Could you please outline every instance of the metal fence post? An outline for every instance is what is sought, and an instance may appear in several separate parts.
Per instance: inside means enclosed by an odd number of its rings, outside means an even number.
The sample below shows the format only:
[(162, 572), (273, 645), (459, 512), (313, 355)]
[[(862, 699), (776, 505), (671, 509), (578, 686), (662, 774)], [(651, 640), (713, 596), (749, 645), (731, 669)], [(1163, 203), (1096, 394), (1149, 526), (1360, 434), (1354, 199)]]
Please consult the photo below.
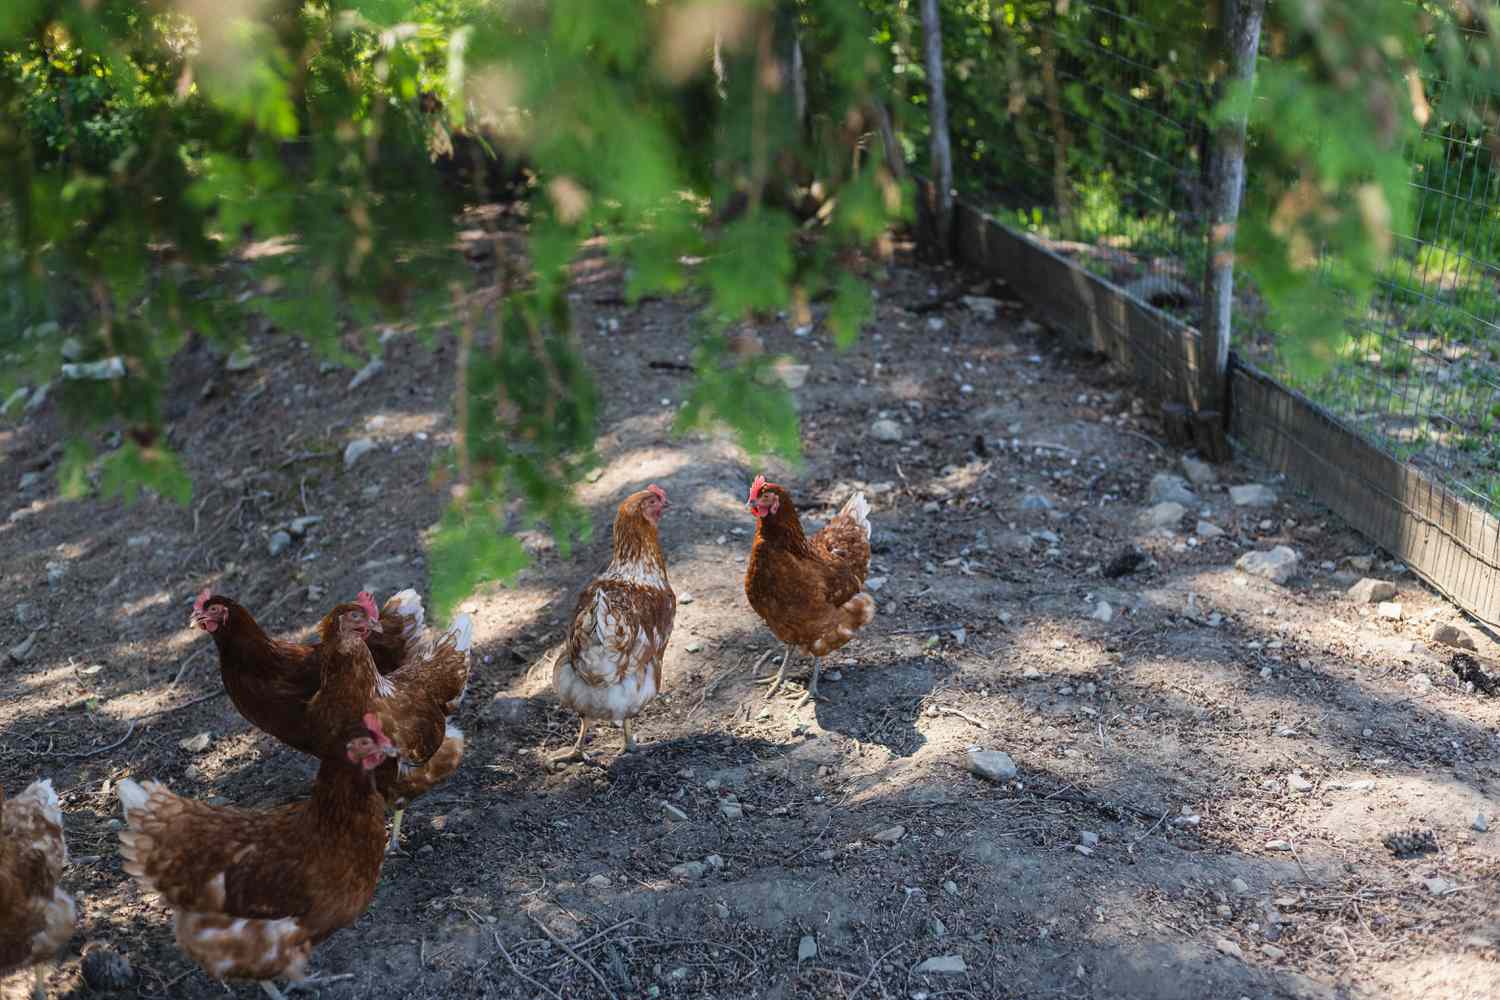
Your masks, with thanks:
[[(1208, 259), (1206, 269), (1203, 313), (1200, 325), (1201, 347), (1199, 362), (1194, 437), (1205, 457), (1217, 462), (1229, 458), (1225, 430), (1227, 411), (1227, 366), (1232, 324), (1235, 231), (1245, 182), (1246, 114), (1237, 114), (1220, 123), (1212, 138), (1209, 171)], [(1222, 0), (1219, 37), (1225, 68), (1222, 85), (1252, 84), (1266, 0)]]
[(950, 138), (945, 92), (941, 30), (937, 0), (922, 0), (921, 13), (924, 35), (925, 62), (928, 81), (932, 180), (936, 190), (932, 208), (934, 228), (934, 247), (940, 259), (950, 258), (952, 249), (950, 241), (953, 212), (953, 174)]

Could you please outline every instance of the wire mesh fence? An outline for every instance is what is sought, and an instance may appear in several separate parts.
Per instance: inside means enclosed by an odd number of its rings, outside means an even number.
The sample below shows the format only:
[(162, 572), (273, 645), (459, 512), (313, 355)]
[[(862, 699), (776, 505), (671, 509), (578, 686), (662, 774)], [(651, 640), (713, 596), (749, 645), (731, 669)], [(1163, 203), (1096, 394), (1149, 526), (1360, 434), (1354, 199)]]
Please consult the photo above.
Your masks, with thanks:
[(1194, 317), (1205, 261), (1209, 92), (1202, 69), (1203, 45), (1190, 26), (1202, 18), (1175, 18), (1160, 3), (1145, 5), (1129, 0), (1048, 1), (1005, 5), (1007, 20), (994, 24), (995, 40), (1006, 51), (998, 87), (1006, 97), (997, 146), (1009, 152), (981, 197), (998, 217), (1023, 229), (1053, 249), (1147, 302), (1190, 320)]
[[(1249, 286), (1242, 281), (1235, 326), (1235, 345), (1240, 353), (1344, 419), (1394, 457), (1407, 461), (1491, 512), (1500, 510), (1500, 390), (1500, 280), (1500, 177), (1495, 168), (1495, 149), (1500, 136), (1482, 122), (1492, 121), (1496, 94), (1462, 93), (1458, 118), (1431, 118), (1407, 151), (1415, 215), (1410, 228), (1394, 233), (1394, 256), (1368, 309), (1346, 315), (1346, 339), (1329, 374), (1309, 380), (1281, 361), (1276, 331), (1265, 322)], [(1445, 80), (1425, 79), (1426, 92), (1440, 98), (1447, 87)]]
[[(955, 249), (961, 262), (1006, 279), (1056, 326), (1115, 359), (1147, 397), (1174, 404), (1187, 400), (1204, 360), (1199, 326), (1209, 233), (1213, 43), (1197, 2), (1174, 8), (1135, 0), (1018, 0), (1004, 4), (954, 4), (949, 15), (988, 23), (944, 25), (960, 39), (949, 64), (1004, 67), (987, 80), (973, 80), (954, 99), (955, 180), (964, 199), (957, 208)], [(1500, 110), (1500, 93), (1452, 93), (1445, 80), (1423, 79), (1435, 112), (1407, 151), (1415, 215), (1404, 231), (1393, 233), (1393, 254), (1369, 307), (1347, 307), (1337, 360), (1323, 376), (1303, 377), (1290, 363), (1252, 283), (1237, 275), (1230, 342), (1241, 364), (1231, 377), (1230, 428), (1250, 451), (1317, 496), (1481, 621), (1500, 629), (1500, 286), (1500, 135), (1491, 125)], [(1002, 60), (969, 59), (977, 38), (1005, 53)], [(1324, 268), (1335, 275), (1342, 264), (1325, 251)], [(1256, 184), (1253, 126), (1248, 184)]]
[[(1191, 326), (1199, 322), (1206, 256), (1212, 43), (1199, 4), (1173, 5), (1135, 0), (1027, 0), (1003, 5), (955, 5), (987, 19), (985, 42), (1003, 55), (986, 63), (997, 76), (974, 90), (989, 92), (990, 107), (959, 107), (955, 119), (959, 188), (1002, 221), (1023, 230), (1049, 249)], [(1397, 459), (1406, 461), (1492, 512), (1500, 512), (1500, 278), (1500, 136), (1491, 128), (1500, 94), (1447, 94), (1445, 80), (1423, 81), (1434, 109), (1449, 95), (1462, 110), (1446, 118), (1435, 113), (1408, 151), (1416, 214), (1408, 231), (1394, 233), (1395, 256), (1369, 308), (1346, 315), (1346, 339), (1330, 373), (1307, 379), (1285, 363), (1254, 288), (1241, 274), (1236, 283), (1232, 344), (1240, 356), (1307, 395)], [(958, 26), (958, 65), (974, 25)]]

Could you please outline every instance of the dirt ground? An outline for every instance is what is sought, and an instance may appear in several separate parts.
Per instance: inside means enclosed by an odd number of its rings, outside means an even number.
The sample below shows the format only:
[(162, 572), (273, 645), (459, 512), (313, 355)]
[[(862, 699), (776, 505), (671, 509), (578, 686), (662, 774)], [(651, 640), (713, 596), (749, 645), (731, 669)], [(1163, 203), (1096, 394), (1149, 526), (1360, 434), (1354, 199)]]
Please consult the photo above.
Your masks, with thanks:
[[(323, 997), (1088, 998), (1476, 998), (1500, 995), (1500, 838), (1497, 808), (1500, 704), (1462, 686), (1429, 629), (1460, 615), (1390, 563), (1364, 539), (1242, 458), (1167, 532), (1143, 525), (1152, 475), (1183, 472), (1127, 384), (1029, 319), (1005, 288), (914, 263), (907, 247), (877, 280), (879, 313), (856, 349), (839, 354), (826, 334), (772, 322), (757, 328), (767, 347), (811, 366), (800, 389), (806, 465), (764, 468), (818, 522), (857, 488), (871, 498), (878, 617), (830, 661), (817, 705), (790, 711), (800, 686), (768, 703), (750, 668), (773, 639), (744, 602), (741, 579), (754, 524), (742, 505), (756, 466), (723, 437), (670, 432), (690, 376), (650, 362), (685, 362), (693, 328), (684, 302), (622, 305), (620, 273), (596, 259), (581, 264), (575, 323), (603, 388), (602, 475), (581, 490), (597, 532), (566, 559), (543, 535), (526, 536), (535, 563), (511, 587), (485, 587), (465, 605), (477, 617), (475, 675), (459, 721), (470, 737), (461, 773), (408, 813), (407, 856), (389, 862), (370, 912), (314, 953)], [(210, 641), (185, 627), (193, 595), (207, 584), (244, 602), (272, 629), (293, 636), (358, 589), (426, 588), (425, 538), (440, 509), (428, 472), (448, 437), (453, 346), (390, 338), (384, 371), (356, 389), (291, 338), (261, 335), (252, 368), (233, 374), (203, 348), (181, 357), (171, 437), (195, 480), (193, 507), (58, 499), (55, 413), (0, 431), (9, 519), (0, 523), (0, 642), (32, 649), (0, 666), (0, 783), (8, 790), (51, 776), (65, 804), (79, 932), (48, 984), (54, 996), (86, 996), (80, 950), (105, 945), (129, 959), (137, 979), (118, 996), (208, 998), (226, 993), (174, 947), (168, 910), (121, 873), (114, 781), (152, 776), (187, 794), (242, 805), (274, 804), (305, 792), (312, 763), (251, 729), (222, 694)], [(559, 636), (577, 590), (607, 561), (609, 520), (620, 497), (654, 480), (673, 497), (661, 532), (681, 605), (666, 665), (666, 692), (640, 720), (641, 753), (619, 757), (617, 729), (597, 735), (598, 763), (548, 774), (539, 762), (573, 738), (575, 724), (529, 669)], [(1298, 550), (1301, 570), (1285, 587), (1234, 570), (1239, 554), (1280, 544)], [(1398, 584), (1400, 619), (1344, 596), (1366, 574)], [(996, 784), (969, 773), (969, 747), (1005, 751), (1020, 773)], [(1400, 861), (1381, 838), (1414, 827), (1434, 833), (1436, 851)], [(1258, 481), (1280, 491), (1273, 507), (1233, 507), (1226, 486)], [(271, 558), (270, 533), (307, 514), (323, 519)], [(1101, 571), (1132, 544), (1147, 557), (1134, 572), (1110, 579)], [(347, 470), (338, 453), (358, 436), (378, 447)], [(206, 731), (209, 748), (193, 754), (178, 742)], [(1195, 535), (1199, 515), (1224, 535)]]

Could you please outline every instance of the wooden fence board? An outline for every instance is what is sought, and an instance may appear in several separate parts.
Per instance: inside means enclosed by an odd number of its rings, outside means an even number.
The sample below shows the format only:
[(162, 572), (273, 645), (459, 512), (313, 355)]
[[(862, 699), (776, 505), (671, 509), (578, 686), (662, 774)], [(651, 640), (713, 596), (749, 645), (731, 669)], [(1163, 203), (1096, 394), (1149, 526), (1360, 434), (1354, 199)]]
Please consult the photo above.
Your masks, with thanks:
[[(1331, 413), (1262, 372), (1232, 356), (1230, 364), (1230, 432), (1253, 453), (1403, 562), (1441, 594), (1488, 626), (1500, 630), (1500, 521), (1416, 469), (1388, 454)], [(1050, 324), (1078, 345), (1107, 355), (1132, 377), (1145, 397), (1162, 402), (1187, 402), (1195, 379), (1200, 338), (1196, 329), (1150, 306), (1023, 233), (960, 201), (954, 209), (953, 253), (959, 263), (980, 274), (1004, 280)], [(919, 239), (931, 231), (931, 186), (919, 179)]]

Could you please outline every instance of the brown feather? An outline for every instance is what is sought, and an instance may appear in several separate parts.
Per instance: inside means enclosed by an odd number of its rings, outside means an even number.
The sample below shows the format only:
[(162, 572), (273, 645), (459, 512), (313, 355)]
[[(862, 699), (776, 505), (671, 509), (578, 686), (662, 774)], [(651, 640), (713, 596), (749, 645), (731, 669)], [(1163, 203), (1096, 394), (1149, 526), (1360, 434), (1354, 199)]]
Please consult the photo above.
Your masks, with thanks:
[(839, 513), (813, 538), (806, 537), (793, 502), (784, 487), (765, 483), (757, 492), (776, 495), (777, 509), (759, 518), (745, 577), (746, 599), (778, 639), (814, 656), (824, 656), (846, 644), (875, 614), (875, 601), (862, 589), (869, 569), (870, 545), (864, 530), (847, 514)]
[(322, 761), (310, 799), (263, 811), (213, 806), (176, 795), (155, 782), (144, 783), (145, 803), (126, 807), (127, 827), (119, 834), (126, 870), (161, 895), (176, 912), (177, 938), (184, 950), (216, 977), (301, 978), (312, 947), (363, 914), (374, 894), (386, 848), (384, 802), (370, 775), (343, 759)]
[(52, 959), (73, 934), (76, 912), (73, 899), (58, 886), (67, 859), (63, 828), (30, 788), (24, 795), (8, 801), (0, 789), (0, 977), (15, 970)]
[[(217, 647), (223, 684), (237, 710), (256, 727), (301, 752), (317, 755), (322, 736), (306, 715), (306, 704), (318, 691), (328, 650), (324, 643), (291, 643), (271, 639), (245, 608), (228, 598), (217, 595), (208, 598), (205, 607), (223, 605), (229, 614), (225, 622), (210, 633)], [(398, 670), (411, 645), (411, 620), (397, 611), (389, 600), (381, 615), (382, 632), (367, 638), (376, 668), (384, 675)], [(319, 635), (336, 616), (356, 606), (346, 603), (330, 611), (319, 624)]]
[(662, 661), (675, 620), (676, 596), (671, 588), (657, 526), (641, 509), (654, 494), (648, 489), (629, 496), (618, 508), (612, 536), (612, 558), (609, 566), (580, 592), (567, 638), (554, 667), (554, 685), (563, 704), (586, 717), (620, 719), (633, 717), (661, 691)]

